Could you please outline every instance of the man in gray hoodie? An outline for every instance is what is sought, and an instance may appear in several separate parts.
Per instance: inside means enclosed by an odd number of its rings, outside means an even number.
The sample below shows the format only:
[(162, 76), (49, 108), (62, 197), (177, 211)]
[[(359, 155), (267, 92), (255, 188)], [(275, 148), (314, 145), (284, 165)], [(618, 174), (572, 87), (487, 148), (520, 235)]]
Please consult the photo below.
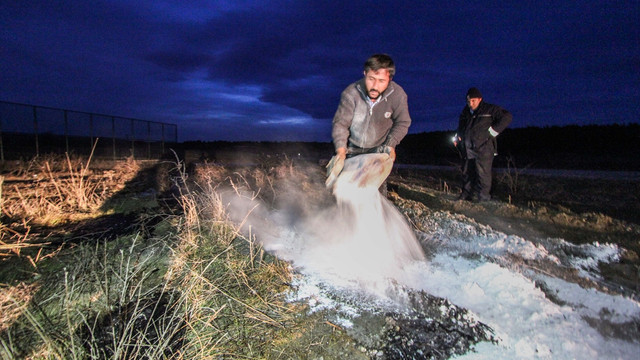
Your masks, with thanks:
[(336, 160), (343, 160), (348, 157), (366, 153), (387, 153), (394, 161), (396, 156), (395, 148), (405, 136), (411, 123), (408, 107), (407, 95), (403, 89), (392, 80), (395, 74), (395, 65), (391, 57), (385, 54), (374, 54), (364, 63), (364, 77), (348, 86), (342, 93), (339, 105), (333, 119), (332, 137), (336, 153)]

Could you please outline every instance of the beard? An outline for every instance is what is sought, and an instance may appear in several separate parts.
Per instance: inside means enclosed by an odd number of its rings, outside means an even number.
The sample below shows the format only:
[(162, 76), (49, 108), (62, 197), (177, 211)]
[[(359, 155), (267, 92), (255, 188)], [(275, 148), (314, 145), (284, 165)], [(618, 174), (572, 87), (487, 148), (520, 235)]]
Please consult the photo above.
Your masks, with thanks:
[(370, 99), (375, 100), (380, 96), (380, 92), (374, 89), (372, 89), (368, 91), (368, 95)]

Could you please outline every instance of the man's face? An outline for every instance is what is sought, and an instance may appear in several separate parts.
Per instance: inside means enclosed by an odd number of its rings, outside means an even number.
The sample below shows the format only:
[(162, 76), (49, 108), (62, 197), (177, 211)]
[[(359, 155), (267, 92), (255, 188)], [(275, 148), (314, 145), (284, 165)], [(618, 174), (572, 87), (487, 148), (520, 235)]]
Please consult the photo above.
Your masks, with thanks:
[(482, 98), (471, 98), (467, 97), (467, 104), (471, 110), (475, 111), (478, 107), (480, 103), (482, 100)]
[(388, 69), (380, 69), (376, 71), (370, 70), (364, 73), (367, 93), (369, 97), (374, 100), (378, 98), (387, 88), (391, 80), (391, 78)]

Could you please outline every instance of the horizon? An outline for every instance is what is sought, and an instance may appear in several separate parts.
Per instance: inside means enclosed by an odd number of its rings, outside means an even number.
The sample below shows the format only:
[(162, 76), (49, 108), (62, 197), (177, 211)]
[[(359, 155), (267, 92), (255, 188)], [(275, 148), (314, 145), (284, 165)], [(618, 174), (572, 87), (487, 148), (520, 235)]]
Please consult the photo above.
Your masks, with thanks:
[[(7, 101), (0, 99), (0, 104), (5, 104), (23, 106), (41, 109), (77, 113), (85, 115), (91, 115), (103, 117), (113, 117), (121, 119), (133, 120), (137, 121), (179, 126), (179, 124), (167, 122), (158, 122), (151, 120), (137, 118), (133, 118), (123, 115), (117, 114), (97, 113), (93, 113), (80, 110), (57, 108), (47, 106)], [(509, 126), (505, 131), (530, 128), (535, 129), (560, 128), (569, 127), (591, 127), (630, 126), (640, 126), (640, 122), (627, 121), (627, 122), (597, 124), (599, 123), (589, 124), (565, 124), (543, 125)], [(177, 141), (177, 143), (196, 142), (229, 142), (233, 143), (238, 142), (256, 142), (269, 143), (267, 142), (284, 143), (288, 142), (297, 143), (331, 143), (333, 140), (327, 140), (237, 140), (187, 140)], [(407, 136), (414, 135), (438, 133), (449, 133), (455, 131), (455, 127), (450, 129), (415, 132), (410, 128)], [(30, 132), (22, 132), (18, 131), (13, 133), (26, 134)], [(177, 132), (180, 133), (180, 127)], [(6, 134), (10, 132), (4, 131)]]

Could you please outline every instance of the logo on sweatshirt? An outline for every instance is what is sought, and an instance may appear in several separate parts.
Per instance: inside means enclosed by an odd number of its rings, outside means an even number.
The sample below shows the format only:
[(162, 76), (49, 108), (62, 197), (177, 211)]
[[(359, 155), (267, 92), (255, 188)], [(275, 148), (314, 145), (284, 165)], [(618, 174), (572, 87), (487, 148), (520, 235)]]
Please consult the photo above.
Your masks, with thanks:
[(385, 112), (384, 117), (388, 119), (390, 118), (392, 113), (390, 112)]

